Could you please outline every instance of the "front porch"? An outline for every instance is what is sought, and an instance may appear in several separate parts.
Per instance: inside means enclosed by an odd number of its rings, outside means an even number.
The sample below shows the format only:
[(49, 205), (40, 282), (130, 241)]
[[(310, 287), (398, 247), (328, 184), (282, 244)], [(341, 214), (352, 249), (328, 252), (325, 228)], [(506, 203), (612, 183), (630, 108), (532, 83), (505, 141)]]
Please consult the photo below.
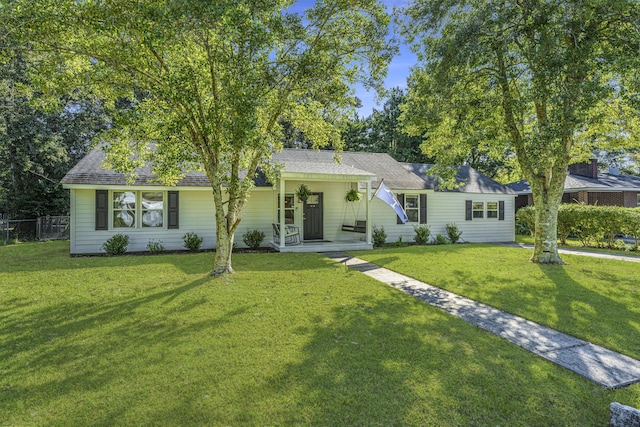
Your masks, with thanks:
[(348, 250), (369, 250), (373, 249), (373, 244), (362, 240), (357, 240), (353, 240), (317, 241), (304, 241), (298, 244), (292, 245), (280, 246), (276, 243), (272, 241), (271, 246), (275, 249), (280, 252), (294, 253), (313, 252), (350, 251)]

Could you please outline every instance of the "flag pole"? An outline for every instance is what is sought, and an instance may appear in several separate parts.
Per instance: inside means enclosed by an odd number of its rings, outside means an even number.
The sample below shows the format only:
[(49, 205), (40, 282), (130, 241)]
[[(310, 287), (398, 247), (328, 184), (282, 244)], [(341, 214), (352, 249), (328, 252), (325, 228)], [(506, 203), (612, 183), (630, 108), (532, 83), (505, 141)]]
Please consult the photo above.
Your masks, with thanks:
[(375, 198), (382, 185), (384, 181), (384, 177), (380, 182), (377, 189), (376, 190), (370, 200), (370, 202)]

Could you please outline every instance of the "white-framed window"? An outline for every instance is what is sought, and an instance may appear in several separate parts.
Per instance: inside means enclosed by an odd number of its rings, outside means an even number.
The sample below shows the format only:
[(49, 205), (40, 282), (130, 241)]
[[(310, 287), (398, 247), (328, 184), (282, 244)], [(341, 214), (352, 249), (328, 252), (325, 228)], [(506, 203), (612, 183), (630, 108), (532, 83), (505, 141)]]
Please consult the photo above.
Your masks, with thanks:
[(484, 220), (485, 218), (488, 220), (496, 220), (500, 221), (505, 220), (505, 201), (492, 201), (482, 202), (470, 200), (465, 200), (465, 221), (479, 220), (477, 219)]
[(491, 219), (498, 219), (498, 202), (487, 202), (486, 205), (486, 218)]
[(409, 222), (419, 223), (419, 212), (420, 208), (419, 203), (419, 196), (415, 194), (406, 194), (404, 201), (404, 208)]
[(161, 191), (113, 191), (112, 196), (112, 226), (114, 229), (121, 228), (164, 228), (164, 220), (165, 193)]
[(163, 227), (164, 223), (164, 193), (161, 191), (141, 191), (141, 217), (142, 219), (141, 224), (143, 228), (150, 227)]
[[(286, 193), (284, 199), (284, 208), (285, 224), (295, 224), (295, 205), (294, 207), (295, 198), (294, 194), (290, 194)], [(277, 216), (276, 220), (279, 221), (280, 215), (280, 198), (278, 194), (278, 207)]]
[(639, 206), (640, 208), (640, 193), (638, 193), (637, 196), (637, 206)]
[(484, 218), (484, 202), (473, 202), (473, 218), (476, 219)]

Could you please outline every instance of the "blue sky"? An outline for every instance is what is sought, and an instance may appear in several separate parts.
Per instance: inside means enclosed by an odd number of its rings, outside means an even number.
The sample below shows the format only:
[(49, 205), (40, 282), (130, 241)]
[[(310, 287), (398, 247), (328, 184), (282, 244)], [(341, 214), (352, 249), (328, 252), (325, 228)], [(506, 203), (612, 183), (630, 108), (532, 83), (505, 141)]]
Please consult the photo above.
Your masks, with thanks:
[[(392, 60), (389, 66), (387, 77), (385, 80), (385, 88), (391, 88), (396, 87), (407, 88), (406, 79), (410, 73), (410, 68), (417, 63), (417, 58), (409, 49), (405, 44), (401, 43), (399, 47), (400, 51)], [(364, 117), (370, 115), (374, 108), (380, 110), (384, 102), (376, 101), (375, 97), (375, 93), (366, 91), (363, 87), (358, 85), (356, 88), (356, 95), (361, 99), (363, 107), (358, 110), (359, 116)], [(387, 7), (388, 14), (391, 14), (393, 6), (400, 7), (404, 6), (410, 2), (407, 0), (381, 0)], [(395, 29), (392, 24), (390, 32), (402, 41), (401, 37), (394, 33)]]
[[(406, 88), (406, 79), (410, 72), (410, 68), (417, 63), (417, 57), (411, 52), (406, 45), (402, 44), (399, 47), (400, 51), (393, 59), (389, 66), (387, 78), (385, 80), (385, 87), (390, 88), (397, 87)], [(363, 106), (357, 111), (361, 117), (365, 117), (371, 114), (374, 108), (378, 109), (382, 108), (383, 103), (376, 99), (375, 93), (366, 91), (361, 85), (355, 86), (356, 96), (360, 98)], [(313, 6), (316, 0), (298, 0), (289, 10), (300, 13), (305, 9)], [(391, 14), (394, 6), (399, 7), (406, 6), (411, 0), (380, 0), (387, 8), (388, 13)], [(396, 35), (398, 39), (402, 40), (398, 35), (394, 33), (395, 29), (392, 24), (390, 31), (390, 35)]]

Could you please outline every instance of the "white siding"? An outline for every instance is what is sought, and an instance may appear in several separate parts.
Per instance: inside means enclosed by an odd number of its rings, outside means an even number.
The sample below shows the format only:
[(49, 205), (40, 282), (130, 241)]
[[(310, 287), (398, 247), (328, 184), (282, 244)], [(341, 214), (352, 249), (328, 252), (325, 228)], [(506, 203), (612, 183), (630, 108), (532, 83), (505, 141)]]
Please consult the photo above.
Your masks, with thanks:
[[(446, 235), (446, 224), (455, 223), (462, 232), (461, 240), (468, 242), (510, 242), (515, 240), (515, 221), (514, 206), (515, 196), (503, 195), (462, 193), (450, 192), (427, 192), (427, 224), (433, 237), (438, 234)], [(388, 243), (397, 241), (401, 235), (404, 242), (413, 241), (415, 234), (413, 227), (416, 223), (397, 224), (395, 212), (387, 205), (375, 197), (372, 203), (372, 225), (379, 227), (384, 226)], [(505, 220), (483, 218), (465, 221), (465, 200), (488, 202), (504, 201)]]
[[(122, 233), (129, 236), (128, 252), (146, 251), (150, 240), (159, 241), (168, 250), (184, 250), (183, 237), (186, 232), (194, 232), (203, 238), (202, 250), (215, 248), (215, 213), (212, 193), (210, 189), (204, 188), (200, 190), (179, 191), (179, 229), (153, 228), (140, 229), (132, 228), (123, 228), (104, 230), (95, 230), (95, 189), (71, 189), (71, 254), (89, 254), (102, 252), (101, 245), (114, 234)], [(269, 244), (271, 233), (271, 213), (273, 204), (274, 192), (270, 189), (255, 189), (248, 200), (244, 213), (244, 218), (236, 233), (235, 240), (239, 247), (245, 247), (241, 237), (247, 230), (257, 228), (265, 233), (264, 245)], [(127, 191), (137, 191), (135, 187)], [(109, 215), (111, 222), (112, 211)]]
[[(150, 240), (161, 241), (166, 250), (183, 250), (183, 235), (188, 232), (194, 232), (204, 238), (202, 249), (215, 248), (215, 217), (213, 199), (210, 188), (179, 190), (179, 229), (113, 229), (101, 231), (95, 230), (95, 189), (77, 189), (71, 189), (71, 254), (100, 253), (102, 244), (113, 235), (119, 233), (127, 234), (130, 239), (128, 250), (133, 252), (146, 251)], [(514, 196), (444, 192), (427, 192), (427, 222), (433, 235), (446, 234), (445, 224), (454, 223), (463, 231), (462, 240), (470, 242), (514, 241)], [(366, 203), (363, 196), (356, 219), (350, 204), (344, 201), (344, 197), (351, 184), (347, 182), (305, 182), (313, 192), (323, 192), (324, 240), (365, 240), (365, 234), (342, 231), (342, 224), (354, 225), (355, 219), (366, 220)], [(249, 230), (257, 229), (265, 233), (264, 245), (268, 245), (273, 239), (271, 223), (277, 222), (278, 186), (274, 188), (256, 188), (251, 193), (244, 210), (242, 221), (236, 232), (235, 241), (238, 247), (245, 247), (241, 237)], [(397, 241), (400, 235), (405, 242), (414, 241), (413, 223), (397, 224), (395, 211), (375, 197), (371, 202), (372, 216), (372, 225), (385, 228), (388, 242)], [(465, 200), (482, 201), (505, 201), (505, 220), (483, 218), (465, 221)], [(303, 233), (303, 205), (295, 198), (295, 223)], [(294, 193), (301, 181), (286, 181), (285, 193)], [(137, 191), (136, 187), (128, 191)]]

